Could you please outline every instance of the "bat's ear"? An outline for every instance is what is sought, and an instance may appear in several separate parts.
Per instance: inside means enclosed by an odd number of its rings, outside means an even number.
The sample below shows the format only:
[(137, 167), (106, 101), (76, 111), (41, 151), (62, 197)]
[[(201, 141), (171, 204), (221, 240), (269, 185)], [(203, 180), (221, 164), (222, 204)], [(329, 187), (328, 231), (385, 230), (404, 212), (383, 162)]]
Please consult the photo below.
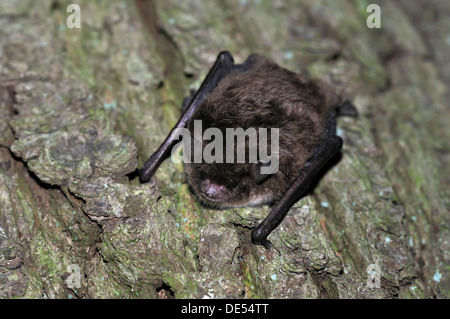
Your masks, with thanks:
[(358, 116), (358, 112), (356, 108), (350, 101), (346, 100), (343, 103), (338, 106), (336, 110), (338, 116), (345, 116), (357, 118)]
[(238, 66), (240, 67), (242, 72), (246, 72), (252, 69), (258, 64), (263, 63), (263, 62), (265, 58), (262, 56), (258, 54), (254, 53), (254, 54), (249, 55), (245, 61), (240, 65)]
[(262, 174), (261, 172), (261, 168), (263, 167), (267, 167), (271, 165), (271, 164), (269, 161), (268, 163), (258, 162), (257, 164), (253, 165), (252, 166), (250, 172), (252, 176), (258, 185), (262, 183), (268, 178), (273, 174)]

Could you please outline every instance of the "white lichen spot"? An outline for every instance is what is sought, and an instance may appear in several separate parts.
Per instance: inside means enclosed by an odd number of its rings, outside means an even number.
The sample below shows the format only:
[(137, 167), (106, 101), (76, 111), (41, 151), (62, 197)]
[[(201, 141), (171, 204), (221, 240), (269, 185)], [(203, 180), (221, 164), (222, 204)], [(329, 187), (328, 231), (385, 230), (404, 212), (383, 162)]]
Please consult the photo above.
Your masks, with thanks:
[(285, 60), (289, 60), (293, 59), (294, 55), (295, 54), (291, 51), (285, 51), (284, 56), (284, 58)]
[(442, 277), (441, 273), (439, 273), (438, 271), (434, 274), (433, 279), (434, 281), (438, 283), (441, 281)]

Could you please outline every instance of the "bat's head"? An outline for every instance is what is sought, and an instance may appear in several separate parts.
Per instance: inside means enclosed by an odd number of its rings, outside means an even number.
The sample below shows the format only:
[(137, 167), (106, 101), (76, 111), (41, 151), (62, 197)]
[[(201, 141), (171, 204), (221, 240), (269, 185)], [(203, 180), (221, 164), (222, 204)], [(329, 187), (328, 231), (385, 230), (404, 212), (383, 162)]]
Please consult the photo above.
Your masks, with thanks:
[[(185, 163), (188, 180), (192, 189), (200, 201), (208, 206), (219, 208), (250, 206), (254, 206), (272, 202), (279, 199), (287, 189), (295, 175), (288, 172), (298, 171), (305, 161), (303, 151), (294, 146), (292, 140), (287, 135), (281, 133), (293, 128), (284, 124), (281, 130), (275, 126), (262, 125), (256, 121), (249, 121), (250, 117), (242, 116), (237, 119), (217, 116), (211, 117), (210, 113), (204, 111), (199, 113), (188, 125), (191, 145), (184, 145), (190, 152), (191, 163)], [(256, 123), (255, 127), (248, 125)]]
[[(244, 126), (245, 123), (224, 118), (211, 117), (208, 112), (199, 112), (195, 118), (188, 125), (191, 145), (184, 145), (184, 147), (191, 150), (191, 163), (185, 163), (188, 179), (192, 189), (201, 202), (209, 206), (220, 208), (241, 206), (258, 205), (272, 201), (285, 189), (286, 180), (281, 177), (278, 171), (279, 167), (279, 135), (278, 129)], [(278, 184), (278, 188), (273, 184)]]
[(207, 163), (203, 162), (186, 164), (186, 170), (188, 175), (188, 179), (192, 189), (200, 201), (208, 206), (218, 208), (249, 206), (253, 206), (263, 204), (272, 201), (277, 195), (279, 190), (270, 187), (277, 178), (276, 174), (260, 174), (261, 165), (249, 163)]

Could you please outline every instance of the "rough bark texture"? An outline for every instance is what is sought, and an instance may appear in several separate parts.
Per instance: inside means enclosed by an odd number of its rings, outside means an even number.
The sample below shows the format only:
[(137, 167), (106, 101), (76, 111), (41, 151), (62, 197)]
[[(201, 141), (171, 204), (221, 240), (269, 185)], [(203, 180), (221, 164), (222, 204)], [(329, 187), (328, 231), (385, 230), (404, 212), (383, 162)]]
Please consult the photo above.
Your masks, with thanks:
[[(381, 29), (366, 28), (368, 1), (268, 1), (264, 0), (180, 1), (16, 1), (0, 2), (0, 298), (262, 298), (413, 298), (450, 297), (450, 225), (449, 221), (450, 157), (449, 102), (450, 64), (450, 1), (376, 1), (381, 7)], [(341, 94), (353, 100), (359, 111), (359, 119), (340, 118), (337, 132), (345, 141), (342, 159), (323, 177), (311, 195), (299, 201), (271, 236), (272, 251), (249, 243), (250, 231), (269, 211), (269, 207), (213, 211), (200, 206), (188, 190), (182, 166), (166, 160), (151, 183), (139, 184), (135, 170), (157, 148), (179, 116), (181, 102), (191, 89), (197, 88), (220, 50), (229, 49), (240, 63), (252, 52), (262, 53), (289, 69), (306, 72), (333, 84)], [(73, 2), (81, 6), (81, 29), (68, 29), (66, 7)], [(367, 287), (367, 267), (373, 263), (381, 268), (381, 288)], [(79, 265), (82, 286), (71, 288), (66, 281), (72, 264)]]

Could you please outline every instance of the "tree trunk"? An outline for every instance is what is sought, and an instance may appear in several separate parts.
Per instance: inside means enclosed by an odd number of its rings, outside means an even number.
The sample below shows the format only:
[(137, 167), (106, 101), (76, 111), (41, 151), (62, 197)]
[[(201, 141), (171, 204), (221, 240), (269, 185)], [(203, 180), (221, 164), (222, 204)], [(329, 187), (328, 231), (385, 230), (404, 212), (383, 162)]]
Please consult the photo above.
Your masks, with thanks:
[[(450, 130), (447, 122), (450, 76), (449, 1), (377, 1), (381, 9), (381, 28), (368, 28), (366, 21), (373, 19), (365, 1), (258, 1), (254, 0), (192, 1), (79, 1), (81, 28), (67, 28), (77, 18), (65, 10), (72, 1), (16, 1), (0, 2), (0, 296), (6, 298), (352, 298), (411, 298), (450, 297), (450, 249), (449, 198)], [(140, 184), (135, 171), (164, 139), (179, 116), (182, 99), (199, 86), (220, 50), (230, 50), (239, 64), (251, 53), (260, 52), (290, 70), (307, 72), (330, 83), (342, 95), (354, 102), (360, 114), (359, 119), (339, 118), (338, 133), (345, 141), (341, 161), (328, 171), (311, 194), (297, 202), (271, 236), (272, 250), (250, 244), (250, 230), (268, 214), (270, 207), (212, 210), (202, 207), (188, 189), (182, 166), (166, 160), (150, 183)]]

